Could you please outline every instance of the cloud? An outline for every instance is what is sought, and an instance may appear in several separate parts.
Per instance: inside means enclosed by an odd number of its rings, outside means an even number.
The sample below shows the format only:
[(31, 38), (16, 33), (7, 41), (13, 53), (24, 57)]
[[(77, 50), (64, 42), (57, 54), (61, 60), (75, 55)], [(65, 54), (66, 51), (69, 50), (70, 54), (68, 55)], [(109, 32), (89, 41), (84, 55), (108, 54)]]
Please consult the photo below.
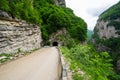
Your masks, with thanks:
[(66, 0), (66, 3), (67, 7), (71, 8), (77, 16), (81, 17), (82, 18), (86, 21), (88, 25), (88, 29), (93, 30), (93, 29), (95, 25), (99, 15), (104, 11), (114, 4), (118, 2), (120, 0)]
[(98, 8), (91, 8), (93, 9), (89, 9), (85, 12), (87, 12), (87, 14), (91, 15), (93, 17), (99, 16), (104, 10), (104, 8), (96, 9)]
[(86, 10), (87, 14), (92, 15), (94, 17), (98, 16), (110, 7), (113, 5), (109, 3), (109, 4), (102, 6), (102, 5), (98, 7), (90, 8), (92, 7), (86, 8)]

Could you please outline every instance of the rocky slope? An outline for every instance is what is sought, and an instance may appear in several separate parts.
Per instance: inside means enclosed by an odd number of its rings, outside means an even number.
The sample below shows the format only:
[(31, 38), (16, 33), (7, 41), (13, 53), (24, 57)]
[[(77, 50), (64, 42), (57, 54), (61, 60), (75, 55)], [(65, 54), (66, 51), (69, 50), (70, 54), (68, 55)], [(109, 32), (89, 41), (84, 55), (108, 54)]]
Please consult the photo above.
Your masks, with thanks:
[(113, 63), (116, 70), (116, 72), (120, 73), (119, 72), (120, 68), (119, 66), (120, 60), (119, 61), (120, 57), (119, 58), (120, 54), (120, 2), (119, 2), (104, 12), (99, 16), (99, 20), (98, 20), (94, 30), (94, 33), (92, 37), (92, 40), (91, 40), (94, 45), (98, 51), (109, 51), (107, 52), (111, 53), (111, 55), (113, 59)]
[[(100, 20), (102, 21), (98, 21), (96, 25), (96, 29), (99, 31), (97, 33), (100, 39), (104, 39), (102, 38), (107, 39), (114, 37), (119, 37), (120, 36), (117, 32), (118, 30), (114, 27), (116, 26), (110, 25), (111, 26), (107, 25), (111, 22), (110, 21), (106, 21)], [(117, 21), (120, 22), (120, 20)]]
[[(95, 29), (94, 27), (94, 32), (92, 41), (93, 43), (104, 44), (107, 46), (109, 45), (106, 45), (105, 41), (112, 39), (117, 39), (117, 41), (120, 37), (120, 1), (119, 3), (113, 6), (99, 16), (99, 21), (98, 19)], [(111, 48), (110, 46), (109, 48)]]
[(19, 19), (12, 19), (6, 12), (0, 11), (0, 53), (13, 53), (21, 51), (28, 51), (38, 48), (40, 48), (41, 44), (40, 46), (42, 40), (41, 38), (41, 34), (40, 27), (36, 25), (32, 24), (28, 24), (27, 22), (18, 20)]

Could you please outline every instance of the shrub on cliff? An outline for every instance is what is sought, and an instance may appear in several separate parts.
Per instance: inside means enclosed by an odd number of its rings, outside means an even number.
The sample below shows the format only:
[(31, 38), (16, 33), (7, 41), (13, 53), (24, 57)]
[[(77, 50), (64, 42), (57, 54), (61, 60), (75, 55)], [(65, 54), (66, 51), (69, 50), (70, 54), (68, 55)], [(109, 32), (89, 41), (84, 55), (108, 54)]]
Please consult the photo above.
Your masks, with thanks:
[(42, 8), (41, 13), (42, 18), (43, 22), (44, 25), (45, 23), (47, 27), (42, 27), (47, 29), (45, 30), (47, 31), (49, 35), (54, 32), (55, 32), (60, 29), (64, 27), (64, 29), (65, 27), (71, 36), (72, 37), (75, 39), (82, 41), (86, 40), (87, 33), (87, 29), (86, 25), (87, 26), (85, 22), (80, 18), (74, 15), (72, 11), (73, 10), (71, 10), (68, 8), (54, 7), (56, 6), (50, 5), (52, 6)]
[(39, 16), (38, 11), (34, 8), (32, 0), (13, 0), (9, 2), (10, 11), (9, 11), (12, 16), (15, 17), (16, 15), (17, 18), (25, 20), (32, 23), (39, 23), (40, 21), (38, 20), (40, 20)]
[(13, 18), (16, 17), (20, 19), (26, 20), (26, 21), (31, 23), (40, 24), (42, 25), (41, 30), (42, 28), (42, 35), (44, 40), (48, 40), (50, 35), (60, 29), (64, 27), (65, 28), (66, 28), (69, 33), (71, 37), (80, 41), (85, 41), (87, 36), (87, 26), (85, 22), (80, 18), (74, 15), (73, 11), (71, 9), (67, 8), (65, 8), (58, 6), (55, 5), (55, 0), (0, 0), (2, 1), (0, 2), (4, 4), (0, 4), (0, 9), (5, 10), (9, 13), (10, 13)]
[(9, 9), (8, 0), (0, 0), (0, 10), (9, 11)]

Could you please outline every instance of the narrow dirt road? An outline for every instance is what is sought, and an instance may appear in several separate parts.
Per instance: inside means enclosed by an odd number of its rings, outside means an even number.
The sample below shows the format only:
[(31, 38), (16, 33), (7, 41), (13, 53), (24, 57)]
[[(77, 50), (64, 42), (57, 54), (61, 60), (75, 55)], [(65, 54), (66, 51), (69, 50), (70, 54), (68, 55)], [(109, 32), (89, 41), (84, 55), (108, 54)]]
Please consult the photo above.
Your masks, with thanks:
[(6, 64), (0, 66), (0, 80), (59, 80), (58, 77), (59, 77), (58, 74), (58, 70), (59, 72), (58, 68), (60, 68), (59, 62), (60, 63), (58, 51), (55, 47), (51, 47), (49, 48), (44, 48), (35, 52), (34, 53), (24, 57), (18, 59), (14, 61), (12, 61)]

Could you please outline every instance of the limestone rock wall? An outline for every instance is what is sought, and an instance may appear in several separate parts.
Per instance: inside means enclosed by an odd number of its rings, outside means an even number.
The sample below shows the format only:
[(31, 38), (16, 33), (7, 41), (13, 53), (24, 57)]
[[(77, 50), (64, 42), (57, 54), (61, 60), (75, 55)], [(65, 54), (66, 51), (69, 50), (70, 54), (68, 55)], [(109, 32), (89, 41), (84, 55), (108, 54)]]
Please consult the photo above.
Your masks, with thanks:
[(0, 54), (3, 53), (14, 53), (20, 51), (29, 51), (34, 49), (39, 48), (42, 46), (40, 45), (42, 40), (41, 35), (40, 27), (36, 25), (32, 24), (29, 24), (24, 21), (19, 21), (14, 19), (2, 17), (0, 17)]
[(110, 21), (98, 21), (96, 25), (96, 29), (99, 31), (97, 33), (100, 39), (104, 38), (107, 39), (111, 38), (112, 37), (119, 37), (120, 35), (119, 35), (116, 33), (117, 31), (114, 26), (107, 26), (109, 22)]

